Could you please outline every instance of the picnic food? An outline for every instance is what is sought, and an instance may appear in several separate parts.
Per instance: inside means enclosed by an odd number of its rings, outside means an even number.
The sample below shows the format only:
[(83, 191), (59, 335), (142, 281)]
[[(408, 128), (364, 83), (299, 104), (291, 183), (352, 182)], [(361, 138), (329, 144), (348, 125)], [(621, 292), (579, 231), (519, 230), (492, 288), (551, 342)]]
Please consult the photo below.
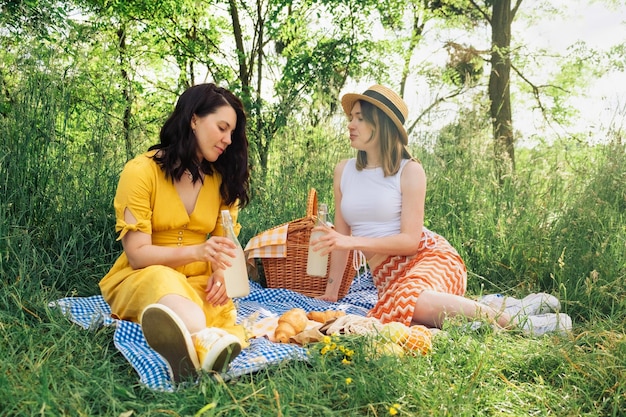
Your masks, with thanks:
[(402, 347), (397, 344), (397, 343), (383, 339), (382, 341), (377, 341), (374, 346), (375, 349), (374, 352), (377, 356), (396, 356), (400, 357), (404, 355), (404, 351)]
[(402, 323), (396, 322), (389, 322), (384, 325), (380, 333), (383, 337), (395, 343), (399, 344), (403, 344), (409, 336), (410, 332), (410, 328)]
[(403, 348), (407, 351), (411, 351), (415, 353), (427, 354), (431, 350), (432, 346), (432, 335), (429, 329), (424, 326), (420, 325), (414, 325), (409, 328), (410, 332), (408, 336), (402, 345)]
[(343, 316), (345, 316), (346, 313), (342, 311), (327, 310), (325, 311), (312, 311), (307, 314), (307, 319), (322, 323), (326, 323), (328, 320)]
[(294, 308), (286, 312), (279, 318), (277, 327), (275, 331), (275, 339), (282, 343), (288, 343), (290, 338), (301, 332), (306, 328), (308, 321), (306, 313), (302, 308)]

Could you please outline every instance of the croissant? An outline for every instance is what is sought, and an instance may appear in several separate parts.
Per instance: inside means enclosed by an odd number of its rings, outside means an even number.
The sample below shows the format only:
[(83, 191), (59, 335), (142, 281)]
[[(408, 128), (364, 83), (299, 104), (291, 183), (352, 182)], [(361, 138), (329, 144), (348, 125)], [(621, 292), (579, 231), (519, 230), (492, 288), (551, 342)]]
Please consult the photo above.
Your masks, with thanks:
[(305, 311), (299, 308), (295, 308), (286, 312), (279, 318), (277, 327), (275, 331), (275, 339), (282, 343), (288, 343), (290, 338), (303, 331), (306, 327), (308, 323), (308, 319)]
[(307, 314), (308, 319), (318, 322), (325, 323), (329, 320), (343, 316), (347, 313), (343, 311), (328, 310), (326, 311), (312, 311)]

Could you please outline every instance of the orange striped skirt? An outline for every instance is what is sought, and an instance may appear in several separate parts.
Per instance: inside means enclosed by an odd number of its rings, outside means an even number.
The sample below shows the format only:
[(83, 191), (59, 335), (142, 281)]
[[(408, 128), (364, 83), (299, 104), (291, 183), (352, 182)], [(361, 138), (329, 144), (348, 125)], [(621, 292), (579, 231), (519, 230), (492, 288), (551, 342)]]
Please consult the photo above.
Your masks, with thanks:
[(457, 252), (446, 239), (430, 231), (425, 230), (417, 254), (409, 256), (374, 256), (369, 262), (372, 271), (373, 281), (378, 291), (378, 301), (368, 315), (377, 318), (384, 323), (395, 321), (410, 326), (417, 300), (422, 291), (429, 290), (460, 295), (465, 295), (467, 280), (467, 272), (465, 264)]

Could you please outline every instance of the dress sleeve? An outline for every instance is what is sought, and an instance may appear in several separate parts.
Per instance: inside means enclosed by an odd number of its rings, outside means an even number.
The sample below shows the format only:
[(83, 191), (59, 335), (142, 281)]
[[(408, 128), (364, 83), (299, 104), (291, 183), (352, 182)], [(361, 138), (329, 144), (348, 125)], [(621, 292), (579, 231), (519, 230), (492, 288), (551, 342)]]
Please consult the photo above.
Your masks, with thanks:
[[(116, 216), (116, 232), (120, 233), (117, 240), (121, 240), (128, 231), (140, 231), (148, 234), (152, 234), (152, 206), (155, 183), (155, 178), (153, 170), (149, 163), (149, 158), (141, 156), (128, 162), (121, 173), (114, 201), (115, 212)], [(125, 221), (124, 214), (126, 209), (129, 209), (137, 221), (135, 224), (130, 224)]]

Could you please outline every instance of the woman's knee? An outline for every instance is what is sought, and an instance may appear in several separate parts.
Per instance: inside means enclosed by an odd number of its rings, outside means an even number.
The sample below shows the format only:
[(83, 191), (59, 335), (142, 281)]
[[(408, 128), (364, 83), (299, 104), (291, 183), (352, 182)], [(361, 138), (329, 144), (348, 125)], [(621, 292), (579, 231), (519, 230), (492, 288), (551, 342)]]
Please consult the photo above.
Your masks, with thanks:
[(142, 269), (141, 273), (136, 275), (134, 278), (136, 284), (144, 285), (143, 284), (152, 286), (153, 288), (161, 286), (161, 283), (168, 284), (178, 281), (186, 280), (185, 275), (169, 267), (161, 265), (152, 265)]

